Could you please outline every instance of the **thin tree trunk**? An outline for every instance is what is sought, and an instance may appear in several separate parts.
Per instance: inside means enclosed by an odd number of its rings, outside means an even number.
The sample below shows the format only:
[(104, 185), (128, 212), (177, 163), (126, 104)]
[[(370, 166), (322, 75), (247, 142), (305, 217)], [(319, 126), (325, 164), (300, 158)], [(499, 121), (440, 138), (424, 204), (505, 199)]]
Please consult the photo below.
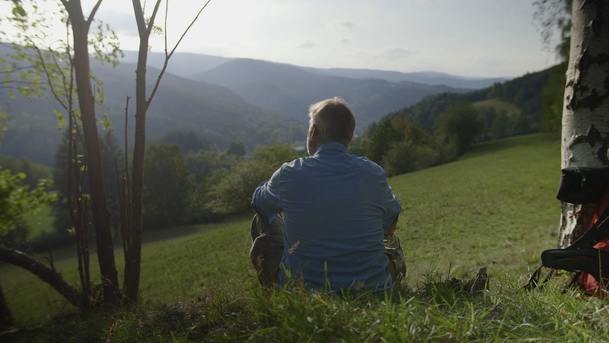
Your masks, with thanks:
[(146, 100), (146, 70), (148, 50), (148, 34), (140, 35), (140, 41), (136, 73), (136, 90), (135, 133), (131, 186), (131, 210), (130, 215), (131, 221), (130, 225), (131, 229), (130, 236), (128, 241), (129, 247), (129, 257), (126, 262), (125, 273), (125, 292), (128, 299), (133, 302), (137, 302), (139, 289), (141, 258), (142, 224), (142, 203), (143, 177), (143, 168), (145, 149), (145, 130), (147, 103)]
[(11, 327), (13, 324), (13, 320), (12, 315), (5, 298), (3, 290), (1, 284), (0, 287), (0, 329)]
[(85, 141), (84, 147), (92, 209), (93, 221), (96, 232), (96, 240), (98, 260), (102, 279), (103, 295), (106, 302), (113, 303), (117, 302), (119, 293), (117, 272), (115, 263), (109, 213), (104, 191), (101, 158), (95, 111), (95, 103), (91, 84), (88, 45), (88, 34), (90, 22), (84, 19), (80, 0), (70, 0), (66, 5), (73, 31), (74, 64), (78, 98), (80, 108), (82, 125)]
[(75, 288), (68, 284), (58, 272), (22, 252), (17, 250), (0, 247), (0, 262), (6, 263), (20, 267), (29, 271), (48, 284), (52, 287), (72, 304), (77, 307), (82, 308), (82, 301), (80, 292)]
[[(608, 155), (609, 139), (609, 0), (572, 0), (572, 25), (569, 64), (567, 69), (562, 125), (562, 148), (561, 167), (600, 167), (609, 165)], [(596, 204), (578, 205), (563, 203), (559, 233), (559, 245), (563, 247), (568, 245), (589, 227), (591, 216), (596, 208)]]
[(142, 207), (142, 196), (144, 172), (143, 168), (145, 149), (146, 112), (157, 91), (161, 80), (167, 68), (169, 60), (176, 50), (182, 40), (207, 6), (211, 0), (206, 1), (196, 13), (196, 14), (171, 50), (168, 49), (167, 32), (167, 25), (168, 1), (165, 2), (164, 43), (165, 59), (163, 65), (149, 96), (146, 95), (146, 70), (149, 47), (149, 40), (161, 2), (161, 0), (156, 0), (151, 16), (146, 19), (140, 0), (132, 0), (133, 7), (140, 40), (136, 73), (136, 92), (135, 133), (131, 186), (131, 193), (126, 196), (131, 198), (130, 206), (126, 208), (128, 229), (124, 231), (128, 233), (126, 254), (125, 279), (125, 293), (129, 302), (137, 302), (139, 289), (141, 261), (142, 229), (143, 224)]

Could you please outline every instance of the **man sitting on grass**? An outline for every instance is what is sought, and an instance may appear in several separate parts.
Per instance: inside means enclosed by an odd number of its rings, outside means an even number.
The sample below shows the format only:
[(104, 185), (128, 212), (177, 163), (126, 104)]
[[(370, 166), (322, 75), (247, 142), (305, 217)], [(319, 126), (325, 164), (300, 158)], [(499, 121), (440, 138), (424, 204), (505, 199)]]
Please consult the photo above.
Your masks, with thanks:
[[(332, 98), (313, 104), (310, 108), (310, 120), (307, 141), (308, 156), (283, 164), (268, 181), (259, 186), (253, 193), (252, 206), (257, 213), (252, 223), (252, 235), (253, 243), (250, 255), (262, 285), (285, 284), (289, 278), (311, 289), (321, 289), (328, 286), (331, 290), (366, 289), (377, 291), (391, 288), (404, 274), (403, 256), (397, 238), (393, 236), (400, 209), (400, 204), (390, 189), (383, 169), (372, 161), (348, 153), (347, 148), (353, 137), (355, 122), (353, 114), (342, 99)], [(385, 247), (388, 239), (394, 246)]]

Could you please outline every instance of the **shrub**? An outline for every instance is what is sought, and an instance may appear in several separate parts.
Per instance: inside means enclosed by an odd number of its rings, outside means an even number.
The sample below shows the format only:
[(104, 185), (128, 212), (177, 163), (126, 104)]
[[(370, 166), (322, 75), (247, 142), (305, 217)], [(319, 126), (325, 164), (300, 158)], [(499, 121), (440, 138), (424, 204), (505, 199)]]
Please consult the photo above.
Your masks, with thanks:
[(429, 145), (422, 145), (415, 144), (410, 141), (403, 141), (393, 145), (393, 146), (386, 154), (383, 159), (383, 163), (387, 175), (394, 175), (418, 170), (440, 163), (442, 159), (441, 151), (434, 147)]
[(188, 223), (188, 200), (191, 187), (185, 162), (178, 147), (174, 145), (150, 145), (144, 160), (144, 180), (143, 199), (144, 209), (143, 214), (145, 227), (163, 227), (178, 224)]
[(273, 145), (256, 150), (251, 158), (243, 160), (233, 168), (223, 173), (218, 177), (218, 181), (210, 188), (207, 207), (211, 212), (220, 215), (226, 215), (245, 211), (249, 208), (252, 194), (255, 188), (262, 182), (268, 179), (276, 169), (280, 167), (282, 163), (292, 160), (298, 157), (298, 153), (288, 145)]
[(468, 150), (482, 132), (482, 124), (479, 120), (476, 110), (473, 106), (466, 104), (451, 106), (438, 118), (436, 131), (440, 137), (442, 137), (445, 143), (453, 139), (457, 145), (458, 153), (462, 154)]

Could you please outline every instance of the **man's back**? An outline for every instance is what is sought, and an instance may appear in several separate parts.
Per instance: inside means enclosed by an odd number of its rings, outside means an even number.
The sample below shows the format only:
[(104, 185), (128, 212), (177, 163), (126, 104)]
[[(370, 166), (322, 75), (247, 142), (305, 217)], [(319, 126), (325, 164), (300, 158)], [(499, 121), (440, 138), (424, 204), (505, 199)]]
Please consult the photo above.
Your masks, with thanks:
[[(383, 169), (366, 159), (346, 153), (346, 145), (332, 142), (321, 145), (313, 156), (298, 159), (283, 165), (273, 176), (270, 181), (258, 188), (254, 194), (253, 203), (258, 212), (270, 218), (276, 213), (282, 211), (285, 219), (283, 264), (296, 279), (301, 277), (309, 288), (323, 288), (327, 281), (332, 289), (341, 289), (349, 287), (364, 287), (374, 289), (384, 289), (392, 285), (384, 252), (383, 239), (384, 230), (390, 226), (398, 215), (400, 207), (387, 184)], [(283, 272), (279, 279), (286, 280)]]

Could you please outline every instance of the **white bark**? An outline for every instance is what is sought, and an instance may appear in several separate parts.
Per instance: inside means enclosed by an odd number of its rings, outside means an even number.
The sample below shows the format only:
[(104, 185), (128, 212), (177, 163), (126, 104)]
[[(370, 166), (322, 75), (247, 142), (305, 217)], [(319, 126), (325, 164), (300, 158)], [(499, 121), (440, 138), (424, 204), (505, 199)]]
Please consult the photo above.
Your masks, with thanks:
[[(609, 139), (609, 0), (573, 0), (570, 54), (566, 80), (562, 124), (562, 146), (561, 167), (599, 167), (609, 165), (608, 155)], [(563, 203), (559, 236), (559, 245), (563, 247), (582, 234), (589, 225), (590, 217), (596, 205), (576, 205)]]

